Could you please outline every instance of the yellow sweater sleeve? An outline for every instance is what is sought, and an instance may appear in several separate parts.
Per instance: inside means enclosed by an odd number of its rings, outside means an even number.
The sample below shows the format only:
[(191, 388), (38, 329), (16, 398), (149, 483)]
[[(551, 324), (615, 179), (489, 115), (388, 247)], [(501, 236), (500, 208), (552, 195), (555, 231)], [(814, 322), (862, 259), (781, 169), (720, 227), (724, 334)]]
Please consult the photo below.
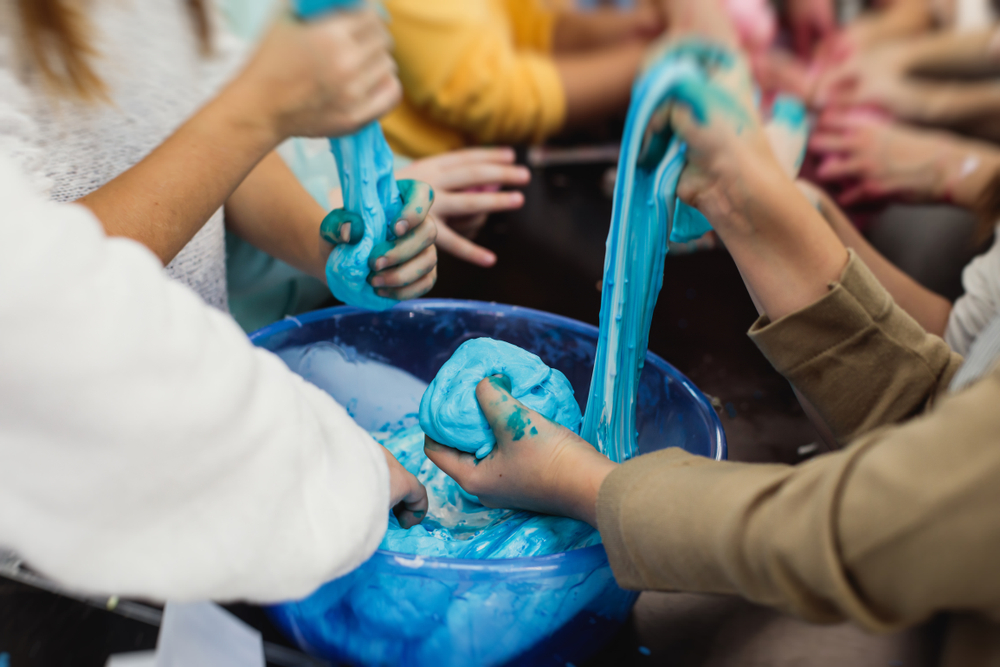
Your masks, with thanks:
[[(553, 15), (528, 0), (388, 0), (386, 5), (391, 17), (389, 28), (395, 41), (395, 53), (408, 104), (430, 120), (458, 131), (474, 143), (484, 144), (540, 141), (561, 128), (565, 115), (565, 96), (554, 62), (542, 49), (551, 43)], [(535, 5), (535, 13), (513, 10), (522, 6)]]
[(546, 53), (551, 53), (553, 48), (553, 39), (556, 13), (542, 4), (540, 0), (503, 0), (503, 4), (512, 26), (516, 46), (520, 48), (532, 49)]

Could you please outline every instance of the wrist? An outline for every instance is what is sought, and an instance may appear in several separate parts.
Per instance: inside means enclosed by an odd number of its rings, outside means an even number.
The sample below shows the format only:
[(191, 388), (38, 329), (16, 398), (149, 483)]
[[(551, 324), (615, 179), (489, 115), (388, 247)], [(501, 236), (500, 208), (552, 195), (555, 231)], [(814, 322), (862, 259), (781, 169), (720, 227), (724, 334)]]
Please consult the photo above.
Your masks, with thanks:
[(261, 93), (252, 82), (244, 80), (246, 77), (239, 77), (228, 86), (206, 107), (206, 111), (216, 118), (226, 131), (237, 136), (241, 143), (254, 147), (262, 157), (274, 149), (286, 138), (280, 130), (279, 114), (272, 97)]
[(618, 465), (587, 445), (586, 449), (582, 446), (574, 448), (574, 455), (568, 465), (557, 478), (558, 494), (562, 501), (559, 513), (587, 523), (597, 529), (597, 501), (600, 488), (606, 478)]
[(1000, 151), (989, 149), (983, 150), (964, 146), (953, 150), (953, 154), (948, 160), (944, 190), (944, 199), (969, 210), (975, 208), (993, 182), (994, 178), (1000, 171)]

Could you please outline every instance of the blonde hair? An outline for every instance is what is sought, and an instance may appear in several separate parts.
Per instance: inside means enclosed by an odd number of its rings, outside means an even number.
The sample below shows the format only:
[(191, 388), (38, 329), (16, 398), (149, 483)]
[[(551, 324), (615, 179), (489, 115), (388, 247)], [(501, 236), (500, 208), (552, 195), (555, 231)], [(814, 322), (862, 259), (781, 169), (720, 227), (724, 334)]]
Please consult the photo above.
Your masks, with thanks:
[[(105, 85), (93, 68), (92, 61), (99, 52), (92, 42), (91, 26), (79, 0), (18, 0), (18, 9), (23, 29), (28, 56), (40, 70), (45, 80), (58, 93), (90, 100), (107, 98)], [(184, 0), (191, 15), (193, 26), (203, 52), (208, 53), (211, 47), (211, 28), (204, 0)]]

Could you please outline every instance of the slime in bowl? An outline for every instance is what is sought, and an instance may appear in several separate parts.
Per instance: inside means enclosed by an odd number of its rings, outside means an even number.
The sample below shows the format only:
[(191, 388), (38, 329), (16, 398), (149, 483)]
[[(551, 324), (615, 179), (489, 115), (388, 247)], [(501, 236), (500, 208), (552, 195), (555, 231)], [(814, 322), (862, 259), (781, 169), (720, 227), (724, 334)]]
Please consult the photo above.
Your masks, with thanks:
[[(603, 547), (599, 544), (549, 556), (500, 559), (463, 559), (423, 557), (380, 550), (356, 571), (323, 586), (308, 598), (271, 607), (268, 615), (305, 650), (326, 659), (364, 665), (563, 665), (583, 661), (609, 639), (625, 619), (638, 594), (617, 587)], [(350, 357), (335, 376), (311, 379), (341, 402), (364, 428), (388, 433), (415, 424), (422, 389), (464, 341), (485, 336), (525, 348), (567, 376), (579, 401), (588, 396), (598, 335), (598, 328), (531, 309), (468, 301), (424, 300), (406, 303), (380, 314), (342, 306), (278, 322), (251, 335), (255, 344), (280, 354), (294, 368), (303, 358), (297, 351), (317, 343), (331, 343)], [(726, 447), (720, 421), (704, 395), (671, 365), (649, 353), (639, 383), (636, 426), (640, 453), (673, 446), (714, 459), (725, 459)]]

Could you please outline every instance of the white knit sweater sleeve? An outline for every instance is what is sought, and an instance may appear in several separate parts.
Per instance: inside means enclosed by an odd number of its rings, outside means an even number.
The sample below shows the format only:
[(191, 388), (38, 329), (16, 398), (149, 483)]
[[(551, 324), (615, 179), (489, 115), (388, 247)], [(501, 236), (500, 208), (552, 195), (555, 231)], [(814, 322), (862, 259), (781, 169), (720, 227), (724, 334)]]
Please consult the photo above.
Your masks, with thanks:
[(986, 253), (974, 259), (963, 271), (962, 279), (965, 294), (954, 303), (945, 334), (945, 340), (955, 351), (964, 356), (968, 354), (972, 344), (982, 331), (1000, 312), (1000, 232), (991, 247)]
[(303, 596), (325, 581), (350, 571), (371, 556), (386, 530), (389, 498), (388, 472), (382, 450), (329, 396), (289, 372), (277, 357), (252, 347), (231, 317), (205, 306), (190, 290), (165, 278), (154, 255), (136, 242), (105, 238), (98, 222), (81, 206), (49, 203), (30, 193), (10, 163), (0, 158), (0, 396), (0, 546), (14, 549), (31, 565), (65, 585), (83, 592), (147, 596), (163, 599), (245, 599), (266, 602)]

